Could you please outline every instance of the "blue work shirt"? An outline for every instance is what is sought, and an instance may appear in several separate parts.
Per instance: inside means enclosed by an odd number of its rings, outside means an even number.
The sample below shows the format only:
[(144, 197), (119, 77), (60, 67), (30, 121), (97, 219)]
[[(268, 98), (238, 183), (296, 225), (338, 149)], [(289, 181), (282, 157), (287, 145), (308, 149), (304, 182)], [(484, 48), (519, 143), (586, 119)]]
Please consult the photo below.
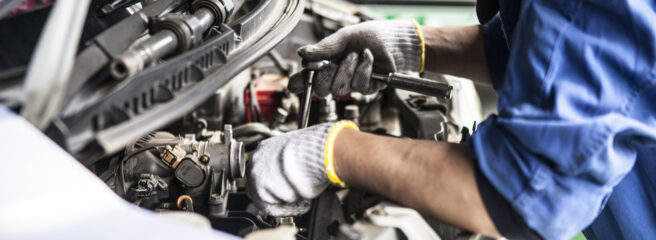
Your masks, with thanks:
[(500, 0), (500, 13), (483, 27), (486, 56), (493, 86), (499, 96), (499, 112), (480, 124), (470, 141), (470, 148), (484, 176), (534, 231), (548, 239), (568, 239), (588, 226), (584, 233), (590, 239), (652, 239), (656, 237), (656, 1), (634, 0)]

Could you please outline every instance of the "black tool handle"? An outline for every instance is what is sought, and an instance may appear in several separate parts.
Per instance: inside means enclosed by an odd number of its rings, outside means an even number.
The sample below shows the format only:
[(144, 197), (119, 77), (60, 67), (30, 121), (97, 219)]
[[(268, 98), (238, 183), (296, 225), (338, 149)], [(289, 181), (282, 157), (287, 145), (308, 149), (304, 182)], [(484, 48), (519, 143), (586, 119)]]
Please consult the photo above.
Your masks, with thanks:
[(391, 73), (387, 75), (381, 74), (373, 73), (371, 79), (379, 81), (383, 81), (390, 87), (411, 91), (448, 100), (451, 99), (452, 95), (453, 87), (447, 83), (429, 79), (411, 76), (398, 73)]

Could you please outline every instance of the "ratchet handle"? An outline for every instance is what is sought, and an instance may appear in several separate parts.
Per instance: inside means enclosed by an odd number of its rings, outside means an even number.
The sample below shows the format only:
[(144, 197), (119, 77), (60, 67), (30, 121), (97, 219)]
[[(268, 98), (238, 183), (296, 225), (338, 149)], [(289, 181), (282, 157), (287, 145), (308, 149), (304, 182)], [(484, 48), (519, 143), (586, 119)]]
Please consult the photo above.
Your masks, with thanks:
[(429, 79), (411, 76), (403, 74), (397, 73), (391, 73), (387, 75), (383, 74), (373, 73), (371, 77), (373, 80), (385, 82), (389, 87), (401, 89), (415, 92), (448, 100), (450, 100), (452, 96), (453, 87), (447, 83)]

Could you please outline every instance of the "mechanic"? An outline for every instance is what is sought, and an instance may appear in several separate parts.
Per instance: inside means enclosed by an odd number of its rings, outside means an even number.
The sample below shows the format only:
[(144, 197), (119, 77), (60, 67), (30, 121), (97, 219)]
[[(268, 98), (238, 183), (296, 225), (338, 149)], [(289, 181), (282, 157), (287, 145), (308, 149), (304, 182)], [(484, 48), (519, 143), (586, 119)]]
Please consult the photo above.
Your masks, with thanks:
[[(263, 211), (274, 216), (300, 215), (308, 210), (309, 202), (331, 184), (354, 187), (376, 192), (446, 223), (494, 237), (568, 239), (583, 230), (588, 239), (642, 239), (656, 236), (656, 94), (656, 3), (652, 1), (624, 0), (610, 1), (582, 0), (500, 0), (498, 13), (484, 25), (463, 27), (420, 27), (410, 20), (372, 21), (344, 28), (316, 44), (299, 49), (299, 53), (306, 61), (329, 60), (337, 63), (317, 73), (314, 86), (317, 95), (323, 96), (331, 92), (339, 96), (354, 91), (370, 94), (386, 87), (369, 80), (371, 73), (432, 71), (464, 77), (492, 85), (500, 98), (498, 115), (493, 115), (480, 125), (467, 144), (461, 144), (392, 138), (363, 133), (352, 122), (324, 123), (269, 139), (261, 143), (251, 162), (249, 194)], [(290, 89), (297, 92), (303, 88), (303, 75), (297, 74), (290, 81)]]

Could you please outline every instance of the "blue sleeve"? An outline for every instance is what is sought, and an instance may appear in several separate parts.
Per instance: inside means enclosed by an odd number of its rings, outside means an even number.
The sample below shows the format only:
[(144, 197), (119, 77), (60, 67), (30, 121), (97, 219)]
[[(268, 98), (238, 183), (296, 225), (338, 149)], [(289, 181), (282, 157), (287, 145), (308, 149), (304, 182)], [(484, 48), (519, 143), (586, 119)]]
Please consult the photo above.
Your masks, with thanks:
[[(639, 6), (650, 4), (625, 1), (536, 0), (523, 1), (519, 17), (512, 34), (507, 66), (502, 77), (494, 76), (498, 66), (487, 57), (493, 84), (499, 96), (499, 115), (491, 117), (480, 125), (470, 141), (472, 151), (481, 171), (489, 181), (534, 230), (547, 239), (568, 239), (590, 224), (600, 212), (613, 189), (634, 166), (638, 148), (656, 142), (656, 108), (640, 103), (655, 86), (656, 32), (653, 25), (654, 13), (652, 6)], [(486, 55), (491, 52), (486, 42)]]
[(491, 80), (494, 86), (500, 86), (505, 74), (509, 53), (509, 46), (506, 39), (502, 25), (502, 22), (500, 14), (498, 14), (482, 27), (483, 36), (486, 61), (487, 61)]
[(500, 0), (500, 9), (496, 16), (487, 23), (482, 26), (485, 54), (492, 83), (494, 87), (501, 86), (507, 69), (507, 65), (510, 53), (510, 49), (512, 44), (512, 37), (514, 33), (517, 19), (520, 12), (520, 4), (521, 0)]

